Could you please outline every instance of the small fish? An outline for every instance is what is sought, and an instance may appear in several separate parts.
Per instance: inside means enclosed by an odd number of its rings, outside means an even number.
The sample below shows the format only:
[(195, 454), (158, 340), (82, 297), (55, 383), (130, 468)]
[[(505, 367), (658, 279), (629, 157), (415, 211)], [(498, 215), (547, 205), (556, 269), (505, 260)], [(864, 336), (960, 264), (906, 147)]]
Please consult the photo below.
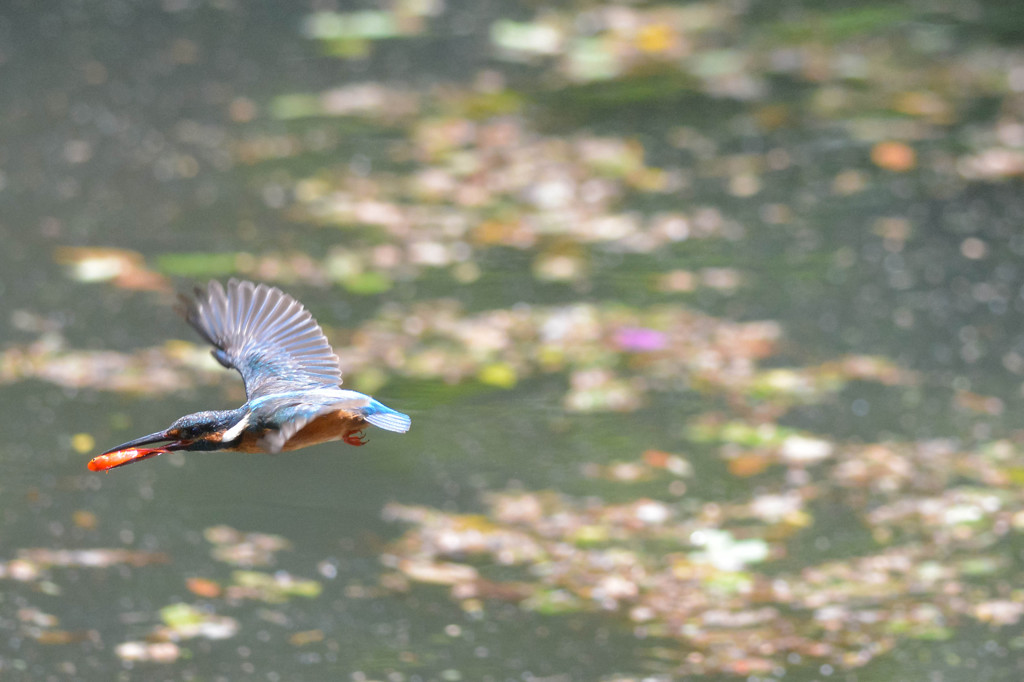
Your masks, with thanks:
[(90, 460), (87, 465), (88, 469), (95, 472), (105, 471), (139, 461), (171, 451), (164, 448), (128, 448), (100, 455)]

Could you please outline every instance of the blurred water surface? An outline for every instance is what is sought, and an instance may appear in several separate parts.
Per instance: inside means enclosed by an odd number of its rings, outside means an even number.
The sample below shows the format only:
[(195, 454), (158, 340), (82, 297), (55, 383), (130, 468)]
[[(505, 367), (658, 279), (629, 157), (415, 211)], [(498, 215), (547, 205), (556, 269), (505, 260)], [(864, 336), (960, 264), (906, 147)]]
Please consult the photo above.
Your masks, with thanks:
[[(7, 3), (0, 11), (0, 329), (0, 567), (0, 676), (5, 679), (546, 680), (708, 679), (1015, 680), (1022, 676), (1021, 455), (1024, 117), (1024, 23), (1000, 4), (694, 3), (657, 6), (409, 2), (355, 7), (170, 0), (160, 3)], [(197, 410), (234, 407), (244, 399), (236, 375), (218, 370), (173, 308), (174, 290), (234, 275), (282, 286), (313, 310), (342, 354), (347, 383), (413, 416), (410, 434), (373, 433), (363, 449), (334, 444), (280, 457), (204, 454), (166, 456), (101, 476), (85, 471), (89, 456)], [(543, 549), (543, 561), (501, 560), (499, 531)], [(452, 522), (447, 553), (431, 545), (430, 513)], [(723, 608), (686, 607), (684, 595), (703, 595)], [(711, 536), (733, 553), (709, 560)], [(468, 532), (490, 549), (467, 551)], [(876, 570), (877, 588), (856, 582)]]

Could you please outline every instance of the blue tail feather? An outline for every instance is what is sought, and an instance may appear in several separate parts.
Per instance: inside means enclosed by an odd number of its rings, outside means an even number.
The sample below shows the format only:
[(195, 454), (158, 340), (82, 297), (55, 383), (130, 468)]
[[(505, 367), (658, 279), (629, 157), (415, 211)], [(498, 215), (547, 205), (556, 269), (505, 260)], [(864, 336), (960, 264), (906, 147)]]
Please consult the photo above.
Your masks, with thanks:
[(409, 416), (392, 409), (373, 399), (368, 406), (363, 408), (362, 415), (370, 424), (389, 431), (401, 433), (407, 432), (410, 428), (411, 424), (411, 419)]

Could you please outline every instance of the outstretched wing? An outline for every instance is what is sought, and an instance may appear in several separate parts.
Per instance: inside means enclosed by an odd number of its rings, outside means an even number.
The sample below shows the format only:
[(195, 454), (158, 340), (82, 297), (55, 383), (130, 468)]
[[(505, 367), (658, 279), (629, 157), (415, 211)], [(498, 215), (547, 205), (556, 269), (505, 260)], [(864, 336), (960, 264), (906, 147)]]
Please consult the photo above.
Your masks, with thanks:
[(226, 289), (217, 281), (211, 281), (205, 289), (196, 288), (194, 298), (182, 298), (182, 311), (187, 321), (215, 348), (213, 355), (225, 367), (236, 369), (241, 374), (248, 399), (289, 390), (340, 385), (342, 378), (339, 363), (322, 330), (305, 307), (293, 298), (275, 287), (230, 279)]

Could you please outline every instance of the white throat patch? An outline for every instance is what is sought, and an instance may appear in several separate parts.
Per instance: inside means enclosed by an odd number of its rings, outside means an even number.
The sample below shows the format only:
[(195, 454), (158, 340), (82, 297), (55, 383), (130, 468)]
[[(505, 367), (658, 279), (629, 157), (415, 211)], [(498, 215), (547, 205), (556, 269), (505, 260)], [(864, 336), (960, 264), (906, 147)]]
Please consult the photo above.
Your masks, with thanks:
[(235, 440), (240, 437), (245, 428), (249, 425), (249, 412), (242, 419), (223, 434), (221, 442), (230, 442)]

